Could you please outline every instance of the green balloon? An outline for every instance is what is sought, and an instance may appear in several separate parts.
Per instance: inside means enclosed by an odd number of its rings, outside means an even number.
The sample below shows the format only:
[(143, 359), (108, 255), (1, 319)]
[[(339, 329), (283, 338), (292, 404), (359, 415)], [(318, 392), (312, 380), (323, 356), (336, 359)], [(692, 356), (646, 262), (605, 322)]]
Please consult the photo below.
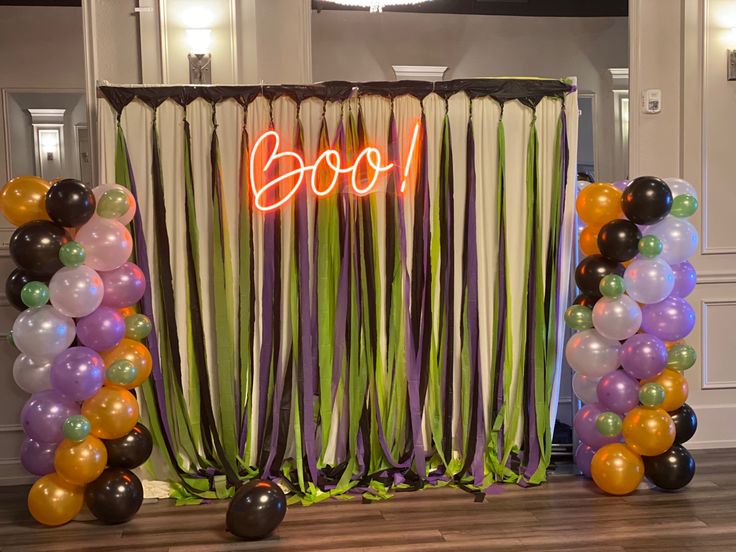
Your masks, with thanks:
[(620, 416), (613, 412), (602, 412), (596, 419), (596, 429), (603, 435), (609, 437), (615, 437), (621, 433), (622, 425), (622, 420)]
[(115, 188), (104, 192), (97, 203), (97, 214), (103, 218), (114, 219), (118, 218), (127, 213), (130, 207), (128, 196), (123, 189)]
[(152, 327), (150, 319), (146, 316), (142, 314), (133, 314), (125, 318), (126, 333), (126, 337), (137, 340), (141, 340), (145, 338), (150, 334)]
[(564, 314), (564, 318), (567, 325), (574, 330), (585, 330), (593, 327), (592, 318), (592, 309), (581, 305), (572, 305), (567, 308)]
[(86, 260), (86, 254), (82, 245), (75, 241), (71, 241), (62, 246), (59, 251), (59, 258), (62, 264), (69, 267), (75, 267), (80, 265)]
[(106, 369), (106, 377), (111, 383), (119, 385), (127, 385), (133, 382), (137, 375), (137, 370), (133, 363), (128, 360), (123, 359), (114, 362)]
[(686, 370), (693, 366), (697, 358), (696, 350), (691, 346), (686, 344), (681, 344), (673, 347), (668, 351), (667, 367), (675, 370), (682, 371)]
[(24, 285), (21, 291), (21, 301), (28, 307), (38, 307), (46, 304), (49, 299), (49, 289), (45, 283), (37, 281), (31, 281)]
[(697, 199), (690, 195), (685, 194), (677, 196), (673, 200), (671, 210), (670, 212), (673, 216), (681, 218), (686, 218), (694, 215), (697, 210), (699, 205)]
[(62, 428), (64, 437), (72, 441), (78, 442), (83, 440), (90, 435), (91, 425), (89, 421), (85, 416), (79, 415), (72, 415), (65, 420)]
[(645, 235), (639, 240), (638, 249), (640, 254), (645, 257), (652, 258), (658, 256), (663, 251), (663, 245), (660, 239), (653, 235)]
[(646, 383), (641, 386), (639, 394), (639, 399), (641, 404), (648, 407), (657, 407), (665, 400), (665, 389), (661, 384), (650, 382), (651, 383)]
[(608, 274), (600, 281), (599, 288), (602, 295), (609, 298), (615, 298), (621, 296), (625, 290), (625, 286), (623, 278), (616, 274)]
[(11, 346), (15, 347), (13, 336), (13, 333), (12, 328), (8, 333), (6, 337), (6, 338), (8, 342)]

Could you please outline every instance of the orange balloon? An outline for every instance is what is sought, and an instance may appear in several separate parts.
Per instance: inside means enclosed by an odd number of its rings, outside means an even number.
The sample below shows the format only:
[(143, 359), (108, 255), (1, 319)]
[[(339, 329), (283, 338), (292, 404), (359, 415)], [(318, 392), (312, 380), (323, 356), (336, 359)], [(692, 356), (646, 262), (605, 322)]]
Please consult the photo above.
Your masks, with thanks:
[(600, 232), (600, 227), (596, 226), (587, 226), (580, 232), (579, 243), (579, 247), (582, 253), (586, 256), (600, 254), (600, 252), (597, 241), (599, 230)]
[(12, 179), (5, 184), (0, 192), (0, 209), (7, 220), (18, 227), (33, 220), (50, 220), (45, 207), (46, 194), (50, 187), (50, 183), (42, 178), (31, 176), (21, 176)]
[(632, 450), (638, 454), (646, 456), (654, 456), (664, 453), (673, 445), (675, 437), (675, 428), (673, 420), (667, 412), (661, 408), (636, 407), (627, 413), (624, 418), (622, 432), (625, 443)]
[(142, 384), (150, 375), (152, 368), (152, 358), (150, 352), (147, 347), (140, 342), (127, 338), (123, 338), (119, 344), (114, 348), (100, 354), (106, 367), (108, 367), (116, 361), (123, 360), (128, 360), (136, 367), (136, 377), (134, 381), (129, 384), (124, 386), (111, 383), (106, 377), (105, 384), (109, 386), (114, 385), (128, 389), (134, 388)]
[(118, 387), (103, 386), (95, 395), (82, 404), (81, 412), (90, 422), (92, 435), (102, 439), (116, 439), (122, 437), (132, 430), (139, 418), (140, 413), (137, 400), (128, 390)]
[(42, 477), (35, 482), (28, 494), (27, 503), (30, 513), (38, 522), (48, 526), (55, 526), (62, 525), (72, 520), (82, 508), (84, 499), (84, 488), (70, 483), (54, 472)]
[(118, 311), (124, 319), (131, 315), (136, 313), (137, 312), (134, 306), (129, 306), (118, 309)]
[(609, 184), (598, 183), (588, 185), (580, 191), (576, 203), (577, 212), (581, 219), (588, 225), (600, 227), (613, 219), (622, 218), (623, 214), (621, 208), (621, 200), (622, 192)]
[(665, 398), (660, 407), (669, 413), (679, 408), (686, 402), (689, 392), (689, 388), (686, 377), (679, 371), (669, 368), (665, 368), (659, 375), (654, 378), (641, 382), (646, 383), (652, 382), (662, 385), (665, 391)]
[(664, 342), (666, 347), (668, 351), (669, 350), (678, 345), (682, 345), (687, 343), (684, 339), (680, 339), (680, 340), (668, 342)]
[(607, 493), (615, 495), (626, 495), (636, 490), (644, 475), (644, 465), (640, 456), (621, 443), (615, 443), (603, 446), (595, 454), (591, 463), (591, 475), (597, 486)]
[(107, 449), (100, 439), (90, 435), (80, 442), (76, 442), (66, 439), (59, 444), (55, 453), (55, 460), (54, 464), (57, 474), (71, 483), (78, 485), (84, 485), (93, 481), (101, 475), (107, 463)]

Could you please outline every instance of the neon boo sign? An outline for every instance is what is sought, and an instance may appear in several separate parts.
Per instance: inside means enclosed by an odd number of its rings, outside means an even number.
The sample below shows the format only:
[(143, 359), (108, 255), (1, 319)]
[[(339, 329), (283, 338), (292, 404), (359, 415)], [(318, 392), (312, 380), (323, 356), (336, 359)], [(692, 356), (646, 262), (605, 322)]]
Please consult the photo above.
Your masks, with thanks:
[[(359, 151), (352, 164), (344, 167), (340, 154), (336, 149), (327, 149), (321, 152), (312, 165), (307, 165), (304, 159), (299, 153), (288, 150), (280, 151), (281, 138), (275, 130), (264, 132), (255, 142), (250, 152), (249, 167), (250, 184), (255, 207), (263, 213), (278, 209), (291, 200), (304, 183), (307, 173), (311, 173), (309, 180), (311, 191), (318, 197), (325, 197), (334, 191), (341, 175), (350, 174), (350, 187), (357, 195), (361, 196), (371, 193), (375, 188), (381, 175), (399, 167), (393, 163), (383, 164), (383, 156), (377, 147), (368, 146)], [(404, 168), (401, 172), (402, 178), (399, 192), (404, 194), (412, 169), (416, 164), (419, 148), (421, 122), (417, 122), (414, 126)], [(290, 162), (294, 168), (283, 173), (258, 185), (259, 173), (257, 167), (258, 159), (265, 156), (265, 161), (260, 172), (260, 177), (281, 161)], [(319, 181), (322, 170), (327, 174), (329, 185), (321, 187)], [(365, 171), (367, 184), (360, 183), (360, 173), (362, 167)]]

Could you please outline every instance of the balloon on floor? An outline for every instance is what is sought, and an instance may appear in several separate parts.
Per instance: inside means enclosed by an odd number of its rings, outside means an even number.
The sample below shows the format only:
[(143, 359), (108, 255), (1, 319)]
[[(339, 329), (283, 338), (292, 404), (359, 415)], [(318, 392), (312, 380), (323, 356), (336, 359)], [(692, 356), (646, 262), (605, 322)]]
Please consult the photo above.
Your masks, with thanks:
[(126, 226), (131, 220), (137, 207), (125, 187), (112, 183), (92, 189), (76, 179), (61, 179), (50, 183), (38, 177), (17, 177), (6, 183), (0, 191), (0, 210), (9, 221), (18, 226), (10, 240), (10, 254), (18, 267), (8, 278), (5, 291), (13, 305), (21, 311), (13, 324), (12, 343), (20, 350), (12, 371), (18, 387), (31, 394), (20, 415), (26, 438), (19, 453), (24, 468), (39, 477), (28, 494), (28, 507), (34, 519), (47, 526), (59, 526), (72, 520), (86, 503), (92, 513), (105, 523), (125, 522), (136, 513), (143, 499), (142, 484), (130, 470), (146, 461), (152, 450), (151, 434), (139, 421), (139, 404), (130, 389), (139, 385), (150, 375), (150, 351), (141, 341), (152, 331), (150, 319), (134, 311), (145, 290), (146, 281), (140, 268), (128, 260), (132, 251), (132, 238)]
[(673, 491), (688, 485), (695, 472), (695, 462), (683, 444), (693, 436), (698, 425), (695, 413), (687, 403), (688, 387), (684, 372), (696, 362), (696, 351), (684, 341), (695, 325), (695, 313), (685, 298), (695, 289), (696, 273), (688, 259), (697, 249), (698, 233), (687, 219), (695, 213), (699, 204), (694, 188), (682, 180), (644, 176), (618, 184), (592, 183), (581, 189), (576, 205), (578, 216), (587, 226), (580, 231), (579, 248), (584, 255), (576, 270), (576, 282), (581, 293), (565, 313), (565, 321), (574, 332), (566, 345), (566, 360), (574, 371), (573, 392), (585, 405), (575, 416), (574, 426), (581, 443), (575, 456), (580, 470), (608, 494), (623, 495), (633, 492), (645, 477), (660, 490)]
[(273, 532), (283, 519), (286, 513), (286, 498), (281, 488), (273, 482), (255, 479), (241, 486), (236, 492), (229, 505), (226, 517), (226, 530), (239, 538), (250, 540), (260, 540)]

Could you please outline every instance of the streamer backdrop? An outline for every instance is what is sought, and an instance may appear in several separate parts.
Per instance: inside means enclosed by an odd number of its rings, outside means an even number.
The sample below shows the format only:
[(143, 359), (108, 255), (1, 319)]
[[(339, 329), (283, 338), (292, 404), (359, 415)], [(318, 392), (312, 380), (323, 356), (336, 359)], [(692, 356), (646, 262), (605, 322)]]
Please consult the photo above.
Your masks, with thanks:
[[(137, 260), (151, 284), (141, 306), (156, 324), (148, 343), (154, 358), (153, 378), (142, 387), (142, 414), (158, 446), (149, 467), (156, 478), (176, 480), (179, 499), (229, 495), (228, 484), (257, 475), (280, 479), (305, 503), (348, 492), (376, 498), (398, 490), (450, 483), (491, 493), (500, 482), (541, 483), (549, 462), (563, 328), (559, 321), (568, 292), (577, 128), (576, 94), (571, 82), (539, 79), (476, 79), (450, 82), (330, 83), (308, 86), (102, 88), (98, 108), (101, 169), (104, 180), (129, 186), (141, 207), (133, 223)], [(295, 151), (311, 166), (328, 147), (338, 151), (344, 167), (353, 163), (365, 147), (374, 147), (390, 170), (379, 172), (372, 193), (357, 195), (347, 172), (340, 172), (334, 191), (320, 198), (310, 188), (310, 173), (289, 201), (267, 213), (255, 207), (254, 192), (298, 166), (294, 157), (285, 155), (266, 165), (268, 148), (252, 152), (258, 138), (272, 129), (281, 137), (280, 152)], [(333, 179), (328, 170), (315, 170), (317, 189), (326, 190)], [(283, 180), (271, 199), (281, 199), (294, 187), (295, 178)], [(373, 175), (368, 162), (356, 171), (359, 186)]]

